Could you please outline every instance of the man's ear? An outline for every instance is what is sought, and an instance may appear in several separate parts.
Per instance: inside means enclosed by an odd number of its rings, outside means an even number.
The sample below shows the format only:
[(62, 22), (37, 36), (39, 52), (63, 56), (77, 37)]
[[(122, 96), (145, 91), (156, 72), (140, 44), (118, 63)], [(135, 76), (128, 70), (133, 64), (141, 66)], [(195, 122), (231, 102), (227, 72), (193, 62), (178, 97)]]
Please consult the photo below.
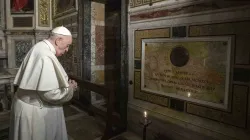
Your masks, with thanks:
[(60, 38), (56, 38), (55, 41), (55, 45), (58, 46), (59, 40), (58, 39)]
[(57, 47), (60, 43), (62, 39), (63, 38), (56, 38), (55, 40), (55, 44)]

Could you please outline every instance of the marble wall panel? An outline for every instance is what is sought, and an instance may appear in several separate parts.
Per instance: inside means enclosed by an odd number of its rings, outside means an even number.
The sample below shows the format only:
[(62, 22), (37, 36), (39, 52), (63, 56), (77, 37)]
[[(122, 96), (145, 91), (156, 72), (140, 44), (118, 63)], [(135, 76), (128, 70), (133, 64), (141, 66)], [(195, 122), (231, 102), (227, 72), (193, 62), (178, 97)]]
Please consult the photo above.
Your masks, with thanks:
[[(70, 30), (73, 36), (73, 40), (68, 52), (64, 55), (60, 57), (59, 56), (59, 60), (62, 64), (68, 74), (73, 75), (79, 77), (81, 77), (82, 73), (82, 48), (80, 44), (77, 43), (79, 43), (78, 36), (78, 15), (77, 11), (78, 9), (77, 0), (65, 1), (52, 0), (53, 12), (53, 19), (54, 17), (53, 23), (53, 27), (62, 26), (64, 26)], [(68, 5), (63, 6), (62, 4), (63, 4), (67, 3)]]
[(91, 78), (95, 79), (95, 83), (102, 84), (106, 81), (104, 81), (105, 77), (104, 70), (95, 70), (97, 71), (93, 71), (92, 74), (93, 77)]
[(205, 36), (212, 36), (235, 35), (236, 41), (236, 48), (235, 53), (236, 51), (235, 60), (235, 64), (249, 64), (250, 59), (249, 56), (250, 51), (249, 47), (247, 47), (248, 42), (247, 39), (249, 38), (250, 28), (247, 28), (250, 23), (250, 21), (242, 21), (240, 22), (232, 22), (224, 23), (212, 24), (198, 25), (190, 26), (189, 29), (189, 35), (190, 37)]
[(38, 26), (45, 27), (50, 27), (50, 9), (51, 11), (50, 7), (51, 3), (50, 5), (51, 1), (49, 0), (39, 0), (38, 3), (39, 8), (38, 9)]
[[(104, 43), (105, 37), (105, 4), (97, 2), (91, 2), (91, 82), (98, 84), (105, 84), (105, 55), (106, 55), (104, 51), (105, 49), (105, 41)], [(92, 104), (99, 103), (103, 101), (103, 97), (96, 93), (92, 92), (91, 95), (91, 100)]]
[(169, 98), (165, 96), (166, 97), (157, 95), (151, 93), (143, 92), (141, 90), (141, 72), (137, 71), (136, 71), (134, 75), (134, 98), (142, 100), (156, 104), (161, 105), (167, 107), (169, 106)]
[(233, 125), (239, 127), (246, 127), (247, 105), (248, 100), (247, 102), (248, 87), (244, 86), (235, 85), (234, 87), (233, 94), (233, 98), (232, 111), (230, 112), (225, 112), (217, 110), (210, 108), (200, 106), (189, 103), (187, 105), (187, 112), (195, 115), (210, 119), (225, 123)]
[(91, 5), (92, 5), (92, 9), (91, 13), (92, 11), (91, 16), (92, 20), (97, 21), (104, 21), (105, 19), (105, 5), (101, 3), (96, 2), (92, 2)]
[(19, 67), (21, 64), (28, 51), (29, 51), (32, 46), (32, 40), (16, 40), (14, 41), (15, 47), (15, 55), (16, 67)]
[[(167, 17), (168, 16), (175, 16), (183, 14), (188, 14), (200, 12), (203, 12), (211, 10), (216, 10), (220, 9), (233, 7), (242, 6), (249, 4), (250, 4), (250, 2), (244, 1), (246, 2), (240, 1), (242, 2), (235, 1), (237, 0), (234, 0), (230, 1), (205, 1), (198, 3), (186, 5), (180, 7), (170, 8), (169, 10), (168, 6), (165, 6), (165, 7), (158, 10), (155, 10), (143, 11), (137, 14), (132, 14), (130, 17), (130, 21), (136, 21), (150, 19)], [(144, 4), (140, 1), (137, 3), (133, 1), (139, 1), (137, 0), (131, 0), (130, 2), (130, 6), (131, 8), (139, 6), (140, 6)]]
[(77, 45), (77, 38), (73, 38), (72, 44), (69, 48), (69, 49), (67, 53), (60, 57), (59, 56), (59, 60), (62, 64), (65, 70), (68, 74), (80, 77), (81, 75), (81, 57), (80, 53), (81, 53), (79, 45)]
[(95, 46), (96, 52), (96, 57), (95, 59), (96, 63), (94, 64), (99, 65), (104, 65), (105, 57), (104, 50), (105, 46), (104, 48), (105, 43), (104, 41), (105, 35), (105, 31), (104, 26), (97, 26), (99, 25), (95, 26), (95, 36), (96, 48)]
[(130, 21), (136, 21), (150, 19), (165, 17), (170, 16), (175, 16), (183, 14), (199, 12), (211, 10), (220, 9), (217, 6), (209, 3), (200, 3), (202, 4), (190, 5), (171, 9), (159, 10), (147, 12), (143, 12), (138, 14), (132, 15), (130, 17)]
[[(221, 110), (192, 103), (184, 101), (184, 113), (191, 114), (221, 123), (223, 123), (242, 128), (250, 128), (249, 123), (250, 110), (249, 101), (249, 87), (246, 82), (250, 80), (241, 80), (239, 84), (233, 85), (234, 80), (239, 79), (232, 74), (230, 85), (230, 89), (231, 88), (229, 100), (230, 100), (229, 106), (229, 110)], [(237, 65), (241, 65), (245, 71), (250, 71), (248, 70), (250, 63), (250, 49), (247, 47), (250, 30), (248, 27), (250, 21), (240, 21), (236, 22), (217, 23), (211, 24), (193, 25), (187, 26), (188, 36), (186, 37), (193, 37), (216, 36), (233, 36), (232, 47), (232, 54), (233, 62), (231, 66)], [(135, 56), (134, 87), (134, 98), (142, 100), (156, 104), (164, 106), (169, 107), (170, 99), (167, 97), (141, 91), (140, 83), (141, 57), (141, 39), (147, 38), (170, 37), (169, 33), (170, 27), (165, 29), (138, 30), (134, 32), (135, 36), (134, 49)], [(236, 71), (236, 69), (233, 70)]]
[(135, 45), (134, 43), (135, 47), (134, 46), (135, 53), (134, 51), (135, 58), (136, 58), (140, 59), (141, 57), (141, 39), (152, 38), (169, 38), (170, 36), (170, 28), (166, 28), (164, 29), (160, 29), (144, 30), (139, 30), (135, 31)]
[(163, 0), (130, 0), (129, 3), (130, 7), (132, 8), (140, 6), (145, 5), (152, 3), (160, 2), (161, 1), (165, 1)]

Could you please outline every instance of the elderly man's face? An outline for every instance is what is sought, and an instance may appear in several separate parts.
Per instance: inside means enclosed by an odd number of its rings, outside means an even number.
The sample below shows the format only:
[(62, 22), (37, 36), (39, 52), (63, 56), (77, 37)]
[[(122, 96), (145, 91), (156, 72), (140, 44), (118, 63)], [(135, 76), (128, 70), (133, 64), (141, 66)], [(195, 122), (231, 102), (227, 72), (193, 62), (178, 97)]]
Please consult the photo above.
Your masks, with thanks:
[(72, 37), (70, 36), (66, 36), (64, 37), (63, 37), (56, 39), (56, 46), (57, 44), (56, 51), (56, 56), (60, 56), (64, 54), (64, 53), (68, 51), (69, 47), (72, 43)]

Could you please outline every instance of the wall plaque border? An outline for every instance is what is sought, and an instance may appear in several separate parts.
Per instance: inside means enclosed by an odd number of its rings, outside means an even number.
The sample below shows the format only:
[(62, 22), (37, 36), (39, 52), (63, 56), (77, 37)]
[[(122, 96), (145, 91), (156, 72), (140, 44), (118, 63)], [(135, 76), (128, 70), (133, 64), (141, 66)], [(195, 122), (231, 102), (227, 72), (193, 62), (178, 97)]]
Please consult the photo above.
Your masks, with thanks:
[[(219, 36), (215, 37), (210, 37), (190, 38), (164, 38), (146, 39), (142, 39), (142, 43), (141, 68), (141, 90), (144, 91), (148, 92), (165, 96), (167, 96), (179, 99), (196, 103), (221, 109), (227, 110), (228, 108), (229, 86), (230, 76), (231, 56), (231, 51), (232, 47), (231, 46), (231, 42), (232, 38), (229, 36), (225, 36), (217, 37)], [(226, 76), (225, 77), (225, 84), (221, 86), (225, 86), (224, 91), (224, 96), (223, 103), (216, 103), (198, 99), (193, 98), (186, 96), (180, 95), (173, 93), (165, 93), (162, 91), (156, 91), (144, 86), (145, 84), (146, 86), (144, 79), (145, 79), (144, 75), (145, 69), (145, 49), (147, 45), (151, 43), (155, 44), (168, 43), (196, 43), (199, 42), (213, 42), (211, 43), (219, 42), (223, 42), (220, 44), (227, 48), (226, 53), (226, 58), (224, 58), (226, 62), (225, 69)], [(184, 85), (180, 86), (183, 87), (183, 86)], [(165, 46), (160, 46), (163, 47)]]
[(152, 3), (152, 4), (158, 2), (165, 1), (163, 0), (150, 0), (152, 1), (148, 0), (130, 0), (130, 8), (131, 8), (137, 7), (145, 5)]
[(138, 59), (141, 59), (141, 44), (142, 46), (141, 41), (142, 39), (153, 38), (169, 38), (170, 36), (170, 28), (160, 28), (156, 29), (152, 29), (140, 30), (135, 31), (135, 46), (134, 57)]
[(168, 97), (155, 94), (153, 94), (149, 92), (142, 91), (140, 90), (141, 84), (141, 72), (139, 71), (135, 71), (134, 74), (134, 80), (135, 82), (134, 87), (135, 85), (134, 92), (134, 98), (142, 100), (156, 104), (167, 107), (169, 106), (169, 99)]

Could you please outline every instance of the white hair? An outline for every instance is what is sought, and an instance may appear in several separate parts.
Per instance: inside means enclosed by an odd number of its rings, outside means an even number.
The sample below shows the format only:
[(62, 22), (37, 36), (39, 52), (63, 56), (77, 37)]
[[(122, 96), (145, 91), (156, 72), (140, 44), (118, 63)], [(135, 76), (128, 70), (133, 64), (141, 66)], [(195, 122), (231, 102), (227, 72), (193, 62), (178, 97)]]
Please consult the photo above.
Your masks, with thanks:
[(51, 32), (49, 36), (49, 40), (50, 39), (54, 40), (58, 38), (63, 38), (68, 36), (64, 35), (63, 35)]

